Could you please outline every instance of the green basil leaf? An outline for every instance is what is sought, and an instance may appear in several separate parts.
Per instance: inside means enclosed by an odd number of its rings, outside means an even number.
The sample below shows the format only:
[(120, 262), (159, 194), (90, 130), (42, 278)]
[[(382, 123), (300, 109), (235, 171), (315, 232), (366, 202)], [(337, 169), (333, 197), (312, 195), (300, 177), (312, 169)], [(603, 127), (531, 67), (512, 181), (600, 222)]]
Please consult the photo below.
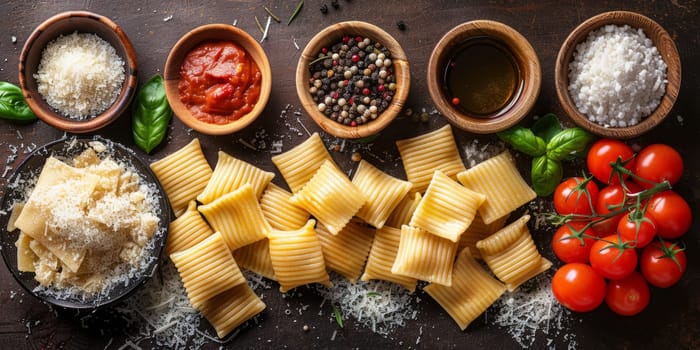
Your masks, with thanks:
[(556, 115), (552, 113), (548, 113), (542, 117), (537, 120), (533, 125), (531, 129), (535, 135), (543, 139), (545, 143), (549, 143), (552, 138), (557, 134), (562, 131), (559, 119)]
[(549, 158), (545, 155), (533, 158), (532, 165), (531, 178), (534, 191), (540, 196), (547, 196), (553, 193), (563, 176), (563, 169), (560, 162)]
[(27, 104), (20, 88), (13, 84), (6, 82), (0, 82), (0, 118), (17, 121), (31, 121), (37, 119), (36, 117)]
[(593, 138), (593, 135), (582, 129), (577, 127), (565, 129), (554, 136), (547, 145), (547, 154), (548, 158), (559, 161), (567, 159), (573, 159), (579, 154), (585, 151), (588, 144)]
[(163, 79), (161, 75), (157, 74), (142, 86), (135, 99), (132, 108), (132, 129), (134, 140), (137, 146), (149, 153), (158, 145), (162, 142), (166, 134), (168, 125), (172, 115), (172, 111), (166, 98)]
[(521, 127), (516, 127), (497, 133), (497, 136), (503, 141), (511, 145), (515, 149), (521, 152), (534, 157), (540, 156), (546, 153), (546, 145), (543, 139), (537, 136), (529, 129)]

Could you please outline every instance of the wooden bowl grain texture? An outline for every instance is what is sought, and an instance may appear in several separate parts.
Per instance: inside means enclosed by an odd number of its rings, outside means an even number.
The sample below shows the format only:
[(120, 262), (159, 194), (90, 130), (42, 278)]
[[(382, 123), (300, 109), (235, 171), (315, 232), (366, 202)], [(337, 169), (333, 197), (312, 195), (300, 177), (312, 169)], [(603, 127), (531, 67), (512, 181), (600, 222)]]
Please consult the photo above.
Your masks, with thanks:
[[(121, 27), (107, 17), (86, 11), (69, 11), (55, 15), (39, 25), (28, 38), (21, 52), (19, 62), (19, 81), (25, 98), (29, 106), (39, 119), (56, 128), (72, 133), (88, 133), (99, 129), (109, 124), (120, 117), (129, 106), (135, 94), (138, 82), (138, 68), (136, 54), (131, 42)], [(119, 95), (113, 104), (105, 111), (91, 119), (82, 121), (74, 120), (62, 115), (49, 106), (38, 91), (36, 80), (33, 75), (37, 72), (43, 51), (47, 44), (61, 35), (67, 35), (76, 32), (95, 34), (112, 45), (125, 64), (125, 78)]]
[[(570, 33), (560, 48), (555, 65), (555, 82), (557, 95), (562, 108), (572, 119), (578, 125), (600, 136), (622, 139), (627, 139), (637, 137), (653, 129), (667, 117), (677, 99), (681, 82), (681, 64), (679, 54), (673, 39), (658, 23), (649, 18), (637, 13), (625, 11), (612, 11), (597, 15), (583, 22)], [(577, 109), (568, 91), (568, 66), (572, 60), (577, 45), (586, 39), (589, 33), (608, 24), (621, 25), (628, 25), (634, 28), (641, 28), (657, 48), (667, 66), (667, 80), (666, 91), (659, 105), (653, 113), (634, 126), (624, 127), (605, 127), (589, 119)]]
[[(315, 122), (326, 132), (337, 137), (347, 139), (357, 139), (377, 134), (391, 123), (401, 111), (407, 98), (410, 88), (410, 71), (407, 57), (401, 46), (393, 37), (377, 26), (361, 21), (348, 21), (334, 24), (322, 30), (312, 38), (304, 49), (298, 62), (296, 73), (296, 86), (297, 94), (302, 106)], [(376, 119), (354, 127), (341, 124), (329, 118), (320, 112), (309, 91), (309, 80), (311, 76), (309, 65), (317, 56), (323, 47), (329, 47), (340, 41), (346, 35), (369, 37), (373, 42), (378, 42), (385, 46), (390, 52), (397, 88), (390, 104)]]
[[(541, 83), (541, 69), (539, 60), (534, 50), (527, 39), (514, 29), (502, 23), (488, 20), (475, 20), (458, 25), (446, 33), (435, 46), (428, 61), (427, 75), (426, 79), (430, 96), (437, 109), (454, 125), (465, 131), (481, 134), (495, 133), (512, 127), (524, 118), (531, 110), (539, 96)], [(450, 102), (445, 93), (443, 77), (445, 68), (453, 51), (467, 40), (480, 37), (489, 37), (499, 42), (509, 49), (519, 70), (519, 75), (522, 82), (522, 89), (516, 100), (509, 109), (497, 117), (485, 118), (467, 114), (455, 108)]]
[[(164, 69), (164, 75), (166, 96), (175, 115), (187, 126), (201, 133), (211, 135), (227, 135), (243, 129), (254, 121), (263, 111), (269, 99), (272, 85), (272, 76), (270, 64), (268, 58), (260, 44), (246, 32), (234, 26), (226, 24), (210, 24), (195, 28), (180, 38), (170, 51)], [(260, 95), (257, 102), (251, 111), (237, 120), (226, 124), (212, 124), (201, 121), (191, 114), (186, 105), (181, 102), (178, 89), (178, 83), (180, 79), (180, 69), (183, 61), (189, 52), (200, 44), (209, 41), (228, 41), (240, 45), (250, 56), (260, 70), (262, 77)]]

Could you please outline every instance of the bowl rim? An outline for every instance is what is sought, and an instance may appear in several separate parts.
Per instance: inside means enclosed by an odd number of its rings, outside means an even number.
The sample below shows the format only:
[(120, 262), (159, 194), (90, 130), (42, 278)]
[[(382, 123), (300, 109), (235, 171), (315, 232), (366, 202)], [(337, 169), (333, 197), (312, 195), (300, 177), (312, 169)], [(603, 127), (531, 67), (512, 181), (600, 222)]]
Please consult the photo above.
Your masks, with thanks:
[[(160, 237), (155, 236), (151, 238), (159, 242), (154, 247), (152, 251), (153, 260), (141, 269), (142, 273), (135, 278), (129, 280), (129, 285), (119, 294), (112, 297), (97, 298), (92, 302), (80, 303), (73, 300), (65, 300), (46, 295), (37, 294), (19, 275), (20, 271), (16, 271), (16, 256), (14, 264), (10, 259), (7, 249), (1, 249), (5, 243), (0, 243), (0, 253), (7, 268), (20, 286), (30, 294), (41, 301), (64, 309), (81, 310), (93, 310), (100, 309), (118, 302), (132, 295), (152, 277), (162, 261), (169, 232), (169, 224), (174, 216), (166, 194), (161, 184), (146, 162), (139, 157), (132, 149), (120, 143), (96, 135), (91, 137), (71, 136), (66, 136), (38, 147), (24, 158), (8, 179), (8, 183), (21, 175), (33, 157), (39, 157), (46, 158), (54, 154), (53, 148), (63, 146), (63, 150), (76, 150), (75, 143), (87, 144), (94, 141), (102, 142), (113, 148), (113, 152), (118, 153), (122, 156), (121, 160), (134, 167), (139, 163), (137, 173), (143, 179), (154, 185), (159, 196), (158, 203), (160, 207), (159, 219), (165, 221), (158, 224)], [(1, 198), (0, 205), (5, 206), (12, 200), (18, 190), (7, 189)], [(8, 212), (0, 217), (0, 223), (2, 223), (2, 232), (7, 236), (6, 224), (12, 212)], [(31, 281), (35, 281), (32, 275)]]
[[(481, 19), (462, 23), (454, 27), (444, 34), (433, 49), (429, 58), (426, 74), (429, 95), (436, 107), (452, 124), (465, 131), (482, 134), (491, 134), (507, 129), (515, 125), (528, 115), (535, 104), (540, 93), (542, 76), (540, 61), (530, 42), (519, 32), (513, 28), (501, 22)], [(517, 61), (518, 69), (529, 73), (529, 79), (523, 81), (521, 93), (506, 112), (499, 116), (490, 118), (483, 118), (467, 115), (453, 107), (447, 100), (441, 84), (441, 72), (443, 68), (445, 57), (461, 43), (470, 38), (483, 37), (481, 36), (492, 37), (507, 48)]]
[[(639, 13), (628, 11), (608, 11), (592, 16), (575, 27), (562, 43), (555, 62), (555, 87), (559, 102), (563, 110), (576, 124), (593, 133), (600, 136), (623, 139), (628, 139), (640, 136), (657, 126), (668, 116), (679, 94), (681, 81), (681, 67), (680, 56), (674, 41), (666, 30), (658, 23), (650, 18)], [(667, 65), (666, 90), (657, 108), (649, 115), (644, 118), (636, 125), (625, 127), (606, 127), (590, 120), (577, 109), (568, 91), (568, 67), (578, 44), (585, 40), (591, 31), (599, 29), (607, 24), (628, 25), (633, 28), (643, 30), (647, 38), (652, 41)], [(654, 32), (654, 36), (650, 35), (650, 30)]]
[[(265, 108), (269, 100), (272, 84), (272, 72), (268, 57), (260, 43), (244, 30), (230, 24), (214, 23), (196, 27), (183, 35), (170, 50), (164, 68), (164, 81), (166, 96), (175, 116), (187, 126), (201, 133), (209, 135), (227, 135), (241, 130), (249, 125), (258, 118)], [(220, 38), (213, 39), (206, 37), (196, 41), (198, 35), (211, 35), (212, 33), (225, 34), (227, 40), (237, 43), (248, 53), (261, 71), (261, 87), (260, 94), (254, 108), (248, 113), (237, 120), (226, 124), (212, 124), (201, 121), (194, 117), (187, 108), (180, 100), (177, 84), (180, 78), (180, 67), (185, 57), (193, 48), (202, 43), (213, 40), (225, 40)], [(250, 52), (252, 48), (256, 53)]]
[[(300, 55), (296, 68), (295, 81), (297, 95), (303, 108), (316, 124), (327, 133), (339, 138), (348, 139), (357, 139), (377, 134), (391, 123), (402, 110), (410, 90), (410, 68), (406, 54), (398, 41), (388, 33), (376, 25), (363, 21), (352, 20), (335, 23), (324, 28), (311, 38)], [(388, 107), (374, 120), (354, 127), (341, 124), (327, 117), (317, 109), (317, 105), (313, 100), (308, 90), (308, 81), (310, 74), (308, 63), (315, 59), (321, 48), (349, 34), (358, 35), (369, 37), (374, 41), (379, 42), (390, 51), (397, 86), (396, 91)]]
[[(88, 11), (65, 11), (52, 16), (37, 26), (27, 39), (20, 53), (19, 62), (19, 83), (27, 104), (37, 117), (46, 123), (58, 129), (74, 133), (88, 133), (99, 129), (111, 123), (120, 117), (128, 108), (134, 97), (138, 83), (138, 65), (135, 51), (133, 45), (124, 30), (108, 17)], [(29, 88), (28, 79), (34, 79), (31, 72), (27, 72), (26, 62), (30, 51), (38, 39), (45, 34), (47, 29), (60, 22), (74, 17), (87, 18), (95, 21), (95, 25), (100, 25), (108, 29), (116, 35), (119, 44), (125, 52), (125, 57), (120, 57), (124, 60), (125, 70), (125, 77), (120, 93), (110, 107), (95, 117), (87, 120), (73, 120), (64, 116), (50, 108), (45, 108), (38, 100), (44, 101), (40, 93)], [(50, 40), (55, 40), (61, 33)], [(42, 47), (40, 54), (44, 51)]]

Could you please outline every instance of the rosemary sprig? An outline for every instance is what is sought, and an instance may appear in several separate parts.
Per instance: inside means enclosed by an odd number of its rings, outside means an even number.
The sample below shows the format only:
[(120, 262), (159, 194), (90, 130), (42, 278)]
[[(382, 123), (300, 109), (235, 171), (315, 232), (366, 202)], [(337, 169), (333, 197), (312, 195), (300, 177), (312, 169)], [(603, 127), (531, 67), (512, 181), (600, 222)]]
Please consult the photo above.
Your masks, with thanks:
[(327, 58), (332, 57), (329, 55), (323, 55), (312, 61), (308, 64), (310, 66)]
[(343, 328), (343, 322), (342, 317), (339, 310), (334, 306), (336, 305), (332, 305), (331, 304), (332, 308), (336, 322), (339, 326), (341, 328)]
[(293, 20), (294, 20), (301, 10), (304, 4), (304, 0), (300, 0), (293, 12), (289, 18), (287, 25), (290, 25)]
[(373, 291), (371, 291), (366, 294), (368, 297), (375, 296), (380, 296), (381, 294), (377, 292)]
[(273, 13), (272, 12), (268, 7), (263, 5), (264, 10), (278, 23), (282, 22), (281, 21), (280, 18)]
[(257, 16), (254, 16), (254, 17), (257, 27), (261, 34), (264, 34), (264, 30)]

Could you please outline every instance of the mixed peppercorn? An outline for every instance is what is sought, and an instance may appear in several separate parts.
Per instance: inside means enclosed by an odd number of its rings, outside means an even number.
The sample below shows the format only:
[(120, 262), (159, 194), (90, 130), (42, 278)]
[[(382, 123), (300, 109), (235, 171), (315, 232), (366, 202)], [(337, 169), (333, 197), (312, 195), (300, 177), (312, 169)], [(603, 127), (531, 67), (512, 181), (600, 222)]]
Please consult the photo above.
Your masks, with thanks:
[(389, 50), (380, 43), (375, 42), (368, 38), (344, 36), (341, 41), (329, 47), (324, 47), (310, 66), (311, 77), (309, 81), (309, 91), (318, 105), (318, 110), (329, 118), (339, 123), (350, 126), (358, 126), (375, 119), (388, 107), (396, 90), (396, 86), (392, 60)]

